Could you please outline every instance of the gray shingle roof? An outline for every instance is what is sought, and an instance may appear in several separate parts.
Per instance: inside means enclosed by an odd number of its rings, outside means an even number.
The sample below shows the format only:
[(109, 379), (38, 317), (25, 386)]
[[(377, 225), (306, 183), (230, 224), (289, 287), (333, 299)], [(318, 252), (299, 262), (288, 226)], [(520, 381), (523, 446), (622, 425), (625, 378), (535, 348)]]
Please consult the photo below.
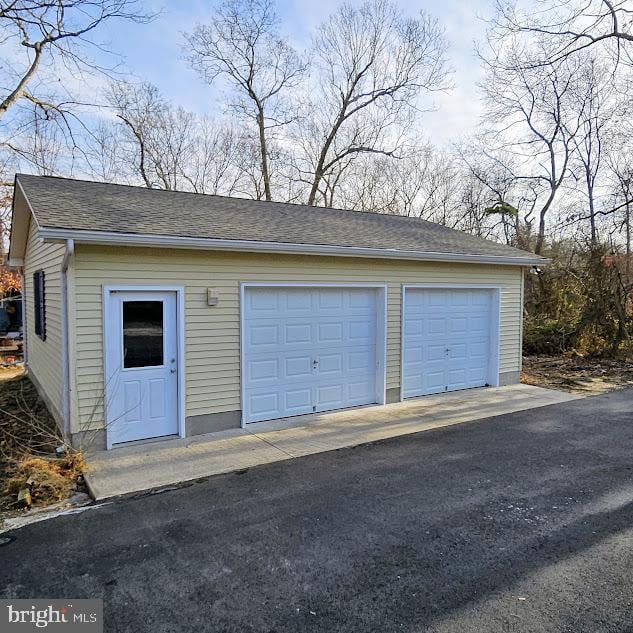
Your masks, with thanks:
[(536, 259), (533, 254), (416, 218), (219, 196), (167, 191), (130, 186), (51, 177), (18, 174), (17, 178), (41, 228), (113, 232), (178, 237), (207, 238), (312, 245), (321, 245), (419, 252), (526, 258)]

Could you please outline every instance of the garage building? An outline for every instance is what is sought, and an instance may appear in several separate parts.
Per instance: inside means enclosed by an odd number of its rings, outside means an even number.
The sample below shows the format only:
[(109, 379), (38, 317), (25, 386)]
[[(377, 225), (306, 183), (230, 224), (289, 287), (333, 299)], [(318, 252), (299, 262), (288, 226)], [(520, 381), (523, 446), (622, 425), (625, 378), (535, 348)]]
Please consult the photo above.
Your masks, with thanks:
[(62, 429), (78, 445), (88, 438), (100, 448), (151, 438), (194, 435), (254, 424), (261, 421), (365, 405), (377, 405), (443, 392), (518, 383), (521, 366), (523, 282), (525, 269), (545, 261), (532, 254), (416, 218), (161, 190), (42, 176), (16, 175), (9, 263), (23, 268), (28, 372)]

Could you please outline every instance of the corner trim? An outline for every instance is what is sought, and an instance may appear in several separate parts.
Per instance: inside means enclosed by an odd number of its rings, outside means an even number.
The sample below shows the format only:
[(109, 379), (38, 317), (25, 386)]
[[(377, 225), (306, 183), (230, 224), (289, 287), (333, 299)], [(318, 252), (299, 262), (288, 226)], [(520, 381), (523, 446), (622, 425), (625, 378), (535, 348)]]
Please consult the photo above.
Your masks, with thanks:
[(68, 269), (71, 258), (74, 252), (74, 243), (72, 239), (66, 240), (66, 246), (61, 266), (61, 285), (60, 289), (61, 309), (62, 378), (63, 382), (62, 392), (63, 404), (64, 432), (65, 438), (70, 437), (71, 427), (70, 374), (71, 376), (70, 363), (69, 336), (69, 310), (68, 287)]

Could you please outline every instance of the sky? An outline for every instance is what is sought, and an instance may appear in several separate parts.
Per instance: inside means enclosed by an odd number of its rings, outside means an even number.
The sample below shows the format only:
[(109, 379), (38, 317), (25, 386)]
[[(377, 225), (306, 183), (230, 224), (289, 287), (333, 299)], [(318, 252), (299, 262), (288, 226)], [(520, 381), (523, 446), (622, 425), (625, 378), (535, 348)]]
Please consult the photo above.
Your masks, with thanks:
[[(145, 0), (145, 6), (161, 12), (151, 24), (112, 23), (100, 33), (99, 39), (106, 42), (109, 48), (121, 55), (126, 66), (136, 78), (154, 83), (167, 98), (175, 104), (196, 112), (221, 112), (221, 93), (204, 84), (183, 58), (182, 45), (184, 32), (192, 30), (196, 23), (206, 23), (212, 14), (213, 2), (209, 0)], [(400, 5), (404, 11), (412, 15), (423, 9), (435, 17), (444, 28), (449, 44), (449, 57), (452, 73), (453, 90), (446, 94), (433, 95), (435, 111), (423, 114), (421, 129), (425, 137), (438, 144), (446, 144), (472, 132), (481, 111), (475, 84), (481, 76), (480, 66), (474, 55), (474, 41), (482, 36), (485, 26), (481, 18), (491, 11), (492, 0), (401, 0)], [(313, 31), (320, 22), (338, 7), (340, 0), (278, 0), (277, 4), (283, 33), (299, 51), (308, 49)], [(355, 0), (351, 0), (351, 4), (360, 4)]]

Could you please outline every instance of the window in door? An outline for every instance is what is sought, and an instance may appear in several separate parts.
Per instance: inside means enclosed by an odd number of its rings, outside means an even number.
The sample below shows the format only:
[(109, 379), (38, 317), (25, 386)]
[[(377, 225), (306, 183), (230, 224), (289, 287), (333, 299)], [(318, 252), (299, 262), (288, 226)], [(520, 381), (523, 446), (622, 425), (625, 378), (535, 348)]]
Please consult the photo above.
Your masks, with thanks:
[(164, 340), (163, 301), (123, 301), (123, 368), (134, 368), (160, 366), (164, 364)]

